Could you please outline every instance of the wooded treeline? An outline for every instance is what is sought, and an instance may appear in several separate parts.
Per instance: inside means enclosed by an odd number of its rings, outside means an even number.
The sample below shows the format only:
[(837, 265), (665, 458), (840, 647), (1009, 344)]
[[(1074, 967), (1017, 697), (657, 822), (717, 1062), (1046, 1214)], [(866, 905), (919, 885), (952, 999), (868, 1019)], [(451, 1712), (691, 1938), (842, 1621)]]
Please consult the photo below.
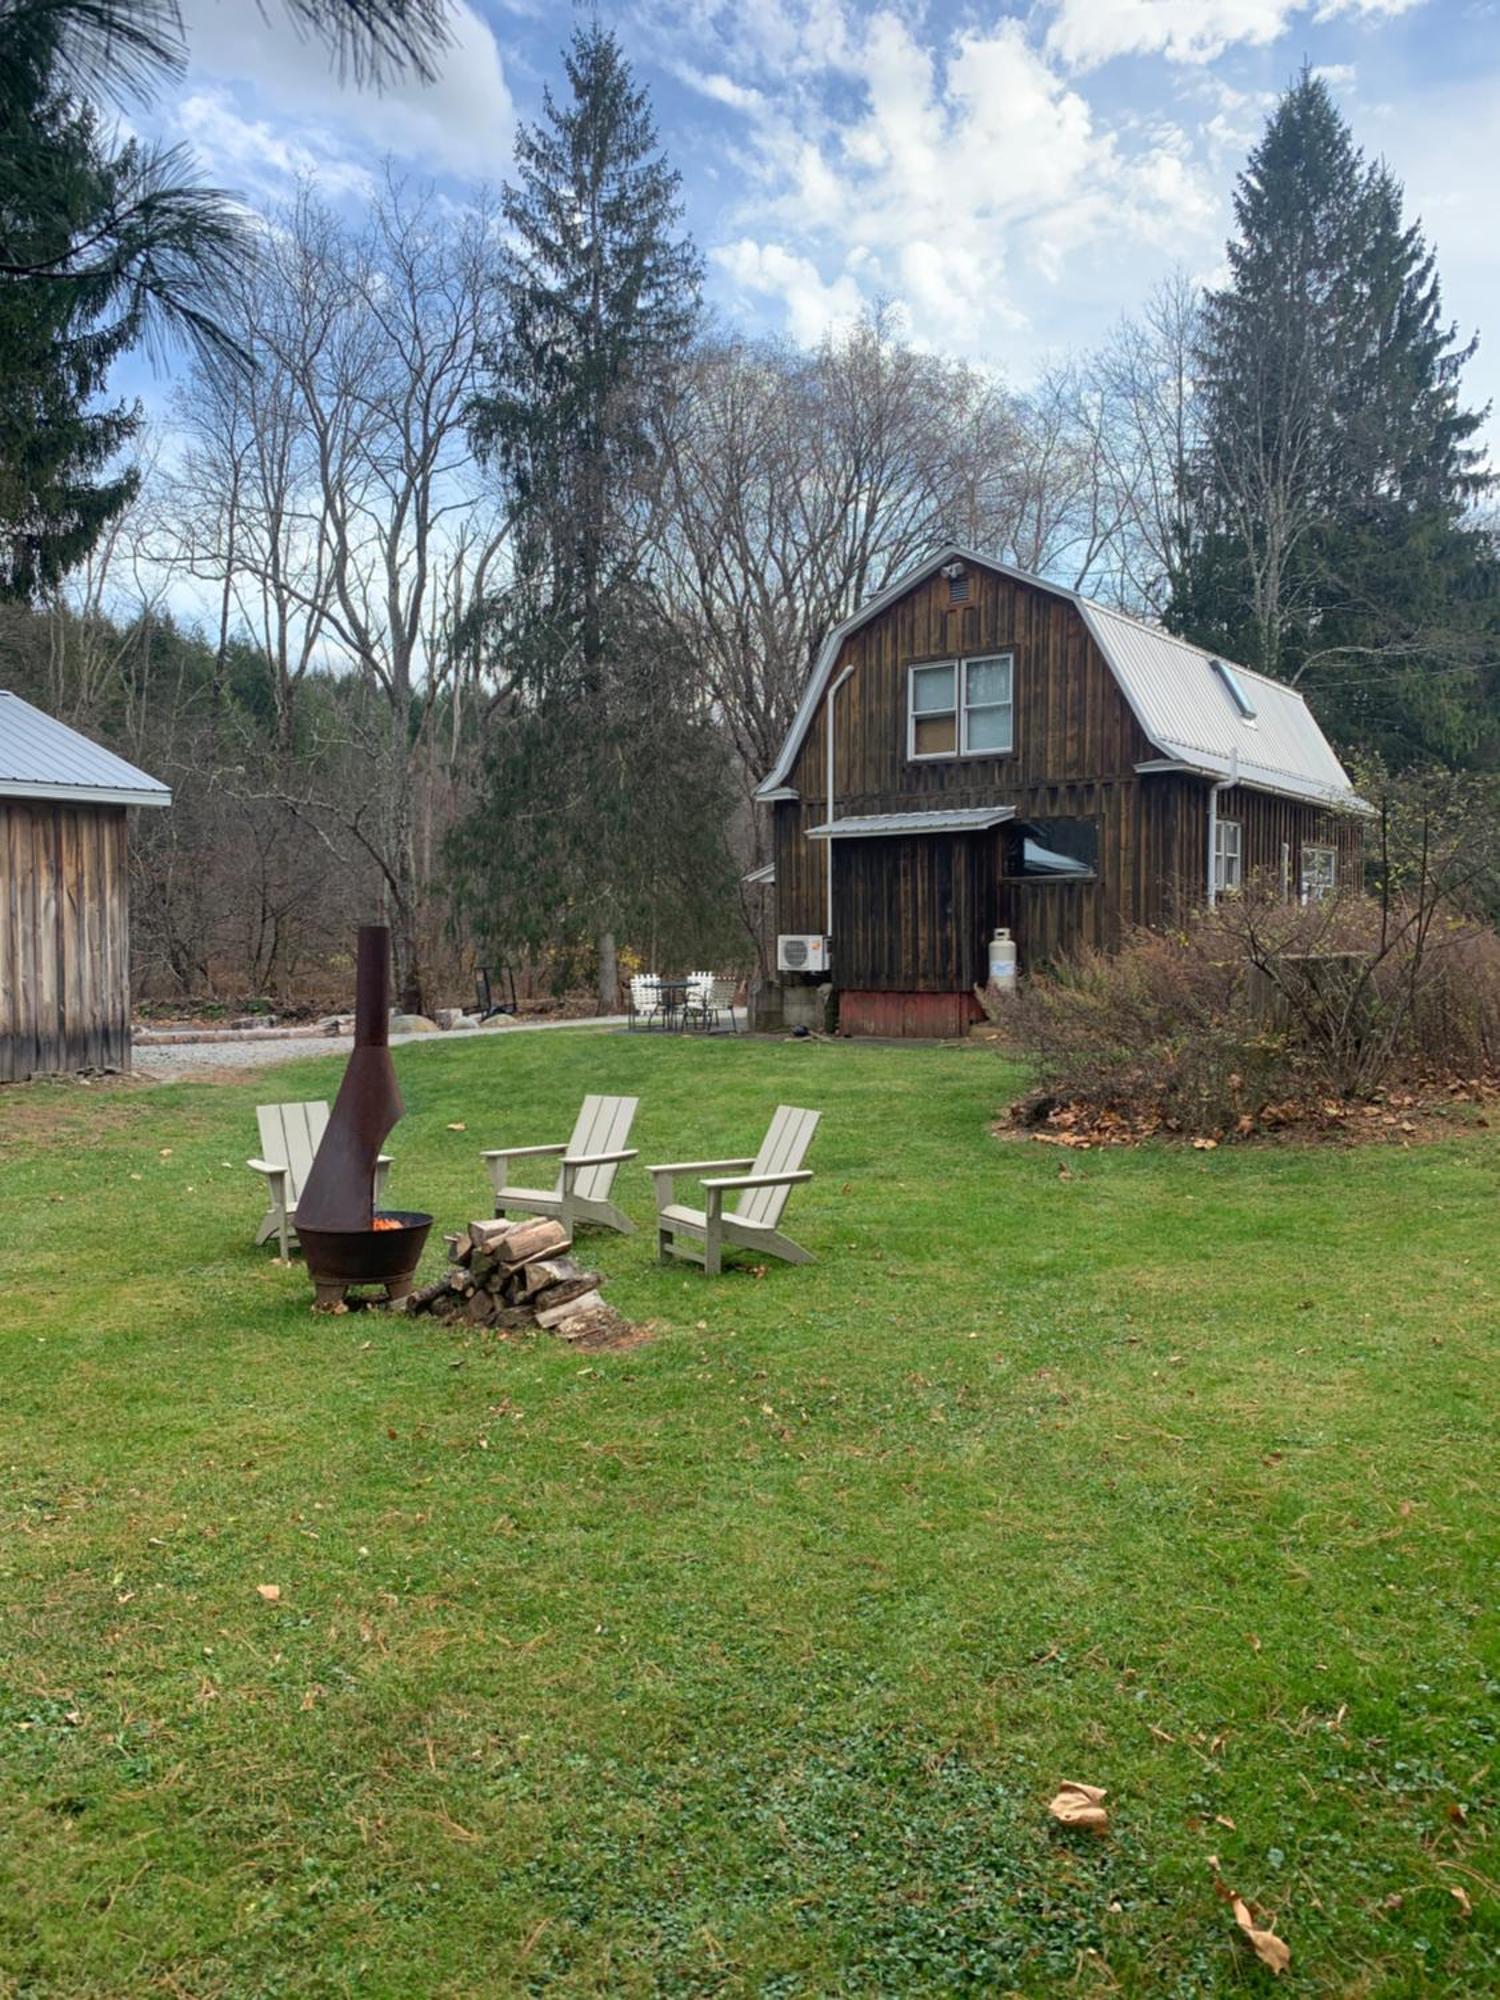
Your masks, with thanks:
[[(187, 349), (170, 420), (151, 438), (128, 408), (92, 429), (103, 374), (57, 361), (57, 344), (130, 344), (149, 302), (69, 281), (64, 262), (27, 276), (11, 244), (0, 263), (0, 357), (25, 334), (38, 387), (0, 427), (0, 676), (173, 785), (176, 807), (136, 830), (135, 940), (141, 989), (166, 996), (314, 994), (335, 974), (357, 918), (379, 907), (392, 923), (404, 1005), (462, 997), (474, 958), (526, 958), (554, 983), (614, 985), (620, 963), (752, 963), (756, 928), (741, 878), (762, 859), (749, 793), (772, 759), (829, 628), (932, 547), (954, 539), (1142, 613), (1308, 689), (1341, 748), (1486, 770), (1500, 762), (1500, 622), (1487, 479), (1460, 392), (1466, 348), (1443, 322), (1433, 259), (1389, 175), (1361, 158), (1323, 83), (1305, 74), (1288, 91), (1240, 182), (1227, 287), (1205, 298), (1176, 279), (1094, 352), (1050, 369), (1028, 390), (914, 346), (885, 308), (809, 350), (741, 336), (707, 317), (671, 171), (617, 40), (594, 25), (574, 34), (559, 97), (520, 138), (514, 183), (463, 210), (390, 173), (362, 214), (328, 208), (307, 188), (227, 266), (211, 229), (212, 328)], [(83, 86), (42, 49), (31, 68), (63, 151), (97, 148)], [(2, 106), (13, 153), (26, 89)]]

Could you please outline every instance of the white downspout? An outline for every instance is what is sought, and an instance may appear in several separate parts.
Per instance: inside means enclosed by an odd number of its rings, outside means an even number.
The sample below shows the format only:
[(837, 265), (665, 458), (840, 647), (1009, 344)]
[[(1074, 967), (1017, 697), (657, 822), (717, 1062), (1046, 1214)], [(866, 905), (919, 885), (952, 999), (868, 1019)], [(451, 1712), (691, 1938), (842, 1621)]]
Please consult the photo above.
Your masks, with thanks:
[(1230, 771), (1227, 776), (1212, 783), (1209, 789), (1207, 835), (1207, 906), (1212, 910), (1216, 905), (1217, 898), (1216, 875), (1216, 840), (1218, 820), (1218, 799), (1221, 792), (1236, 785), (1238, 781), (1238, 751), (1236, 746), (1231, 753)]
[(825, 701), (827, 822), (830, 830), (826, 838), (825, 877), (825, 937), (831, 941), (833, 931), (834, 840), (831, 829), (835, 818), (834, 717), (836, 694), (856, 669), (851, 662), (830, 686)]

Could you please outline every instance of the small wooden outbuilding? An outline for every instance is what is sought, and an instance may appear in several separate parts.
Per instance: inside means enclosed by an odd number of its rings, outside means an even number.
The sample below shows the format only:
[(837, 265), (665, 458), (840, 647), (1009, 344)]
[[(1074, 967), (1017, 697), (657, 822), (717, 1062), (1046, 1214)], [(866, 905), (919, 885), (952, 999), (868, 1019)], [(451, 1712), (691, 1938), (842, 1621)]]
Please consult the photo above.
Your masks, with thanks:
[(127, 817), (130, 806), (169, 806), (172, 793), (142, 771), (6, 690), (0, 690), (0, 1082), (84, 1069), (126, 1070), (131, 1065)]

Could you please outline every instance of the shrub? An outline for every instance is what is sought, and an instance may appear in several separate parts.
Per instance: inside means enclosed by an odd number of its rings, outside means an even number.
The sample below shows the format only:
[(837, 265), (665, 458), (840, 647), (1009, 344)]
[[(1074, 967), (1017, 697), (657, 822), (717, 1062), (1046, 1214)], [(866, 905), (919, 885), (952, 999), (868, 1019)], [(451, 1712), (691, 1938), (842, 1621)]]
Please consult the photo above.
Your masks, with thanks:
[(1500, 934), (1433, 895), (1383, 903), (1354, 895), (1302, 907), (1252, 889), (1195, 916), (1174, 933), (1136, 932), (1114, 956), (1091, 951), (1047, 976), (1032, 976), (1017, 999), (1013, 1020), (1017, 1036), (1041, 1063), (1042, 1085), (1017, 1110), (1024, 1121), (1040, 1122), (1064, 1103), (1087, 1121), (1146, 1131), (1246, 1135), (1262, 1127), (1320, 1115), (1383, 1090), (1491, 1075), (1500, 1064)]

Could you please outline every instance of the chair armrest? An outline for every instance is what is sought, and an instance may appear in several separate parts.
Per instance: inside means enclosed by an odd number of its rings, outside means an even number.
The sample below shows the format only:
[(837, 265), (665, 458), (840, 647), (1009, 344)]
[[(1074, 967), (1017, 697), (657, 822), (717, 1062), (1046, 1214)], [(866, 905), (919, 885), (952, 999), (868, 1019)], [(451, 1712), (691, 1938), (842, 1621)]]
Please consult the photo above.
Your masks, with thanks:
[(704, 1187), (721, 1191), (740, 1190), (793, 1185), (813, 1179), (813, 1170), (803, 1169), (777, 1173), (728, 1177), (706, 1178), (701, 1182)]
[(648, 1166), (647, 1171), (653, 1175), (662, 1174), (668, 1175), (696, 1173), (717, 1169), (743, 1169), (754, 1165), (753, 1157), (683, 1161)]
[(482, 1150), (481, 1159), (500, 1159), (564, 1155), (567, 1151), (567, 1141), (556, 1144), (506, 1147), (502, 1148)]
[(575, 1169), (620, 1163), (637, 1157), (639, 1148), (628, 1148), (618, 1151), (581, 1155), (565, 1155), (563, 1162), (564, 1167)]
[(249, 1169), (268, 1177), (280, 1176), (285, 1177), (289, 1170), (286, 1164), (269, 1162), (264, 1159), (247, 1159), (246, 1164)]

